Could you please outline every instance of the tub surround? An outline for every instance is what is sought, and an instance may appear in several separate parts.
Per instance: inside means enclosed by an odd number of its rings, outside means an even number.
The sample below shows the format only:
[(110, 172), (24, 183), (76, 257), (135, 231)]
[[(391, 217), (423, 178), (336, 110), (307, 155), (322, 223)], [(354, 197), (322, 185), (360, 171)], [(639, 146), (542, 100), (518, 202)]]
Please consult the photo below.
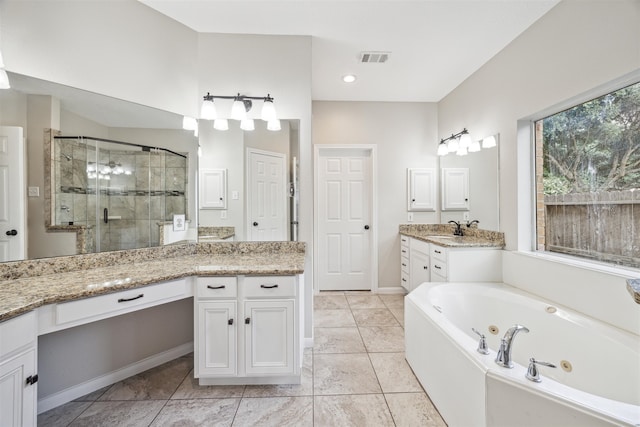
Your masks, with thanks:
[(5, 263), (0, 266), (0, 323), (44, 305), (63, 302), (130, 289), (155, 283), (192, 276), (277, 275), (294, 275), (304, 273), (305, 244), (300, 242), (221, 242), (177, 245), (161, 247)]
[(446, 247), (471, 247), (504, 248), (505, 244), (504, 233), (479, 229), (475, 227), (467, 228), (463, 223), (463, 228), (464, 236), (454, 236), (453, 234), (455, 227), (449, 224), (401, 224), (399, 227), (399, 233), (416, 239)]

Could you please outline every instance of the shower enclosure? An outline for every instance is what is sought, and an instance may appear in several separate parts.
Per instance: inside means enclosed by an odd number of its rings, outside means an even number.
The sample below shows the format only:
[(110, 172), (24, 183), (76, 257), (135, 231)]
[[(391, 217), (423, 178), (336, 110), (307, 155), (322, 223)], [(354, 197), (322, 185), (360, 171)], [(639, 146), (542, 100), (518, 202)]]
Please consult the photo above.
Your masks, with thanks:
[(54, 173), (52, 187), (52, 224), (58, 226), (81, 226), (87, 230), (86, 252), (100, 252), (157, 246), (161, 244), (161, 228), (176, 215), (186, 215), (187, 161), (186, 156), (169, 150), (122, 142), (83, 136), (55, 136), (53, 140), (54, 146)]

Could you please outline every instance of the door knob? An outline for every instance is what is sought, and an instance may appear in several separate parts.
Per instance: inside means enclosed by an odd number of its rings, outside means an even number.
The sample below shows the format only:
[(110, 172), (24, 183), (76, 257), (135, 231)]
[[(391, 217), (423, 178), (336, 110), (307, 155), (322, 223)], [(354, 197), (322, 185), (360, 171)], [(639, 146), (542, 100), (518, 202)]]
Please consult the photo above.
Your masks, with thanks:
[(253, 222), (253, 225), (254, 227), (259, 225), (258, 222)]
[(370, 228), (370, 226), (369, 225), (365, 225), (364, 228), (365, 230), (369, 230)]
[(8, 236), (16, 236), (18, 234), (17, 230), (13, 229), (6, 232), (7, 237)]

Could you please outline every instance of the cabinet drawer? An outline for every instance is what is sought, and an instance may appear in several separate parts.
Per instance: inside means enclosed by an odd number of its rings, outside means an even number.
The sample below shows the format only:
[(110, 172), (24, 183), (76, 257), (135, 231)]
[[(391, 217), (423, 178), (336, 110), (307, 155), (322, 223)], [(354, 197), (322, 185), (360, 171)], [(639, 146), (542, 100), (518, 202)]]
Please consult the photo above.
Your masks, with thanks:
[(160, 284), (142, 287), (101, 296), (88, 298), (81, 300), (65, 303), (57, 304), (55, 308), (56, 319), (56, 323), (60, 324), (87, 319), (108, 317), (112, 313), (131, 311), (131, 307), (156, 305), (162, 301), (175, 298), (186, 294), (186, 286), (184, 280), (178, 280)]
[(409, 237), (407, 236), (401, 235), (401, 246), (408, 246), (409, 244)]
[(297, 284), (296, 276), (253, 276), (249, 277), (245, 277), (242, 284), (242, 290), (245, 297), (253, 298), (286, 297), (295, 297)]
[(447, 275), (447, 265), (446, 263), (436, 259), (435, 259), (433, 260), (432, 261), (432, 267), (431, 274), (432, 276), (431, 281), (437, 281), (433, 279), (434, 274), (435, 275), (440, 276), (446, 279)]
[(439, 274), (432, 270), (431, 275), (431, 282), (446, 282), (448, 281), (446, 277)]
[(409, 258), (402, 256), (401, 259), (401, 269), (403, 273), (409, 274)]
[(447, 262), (447, 249), (441, 246), (433, 245), (432, 243), (431, 248), (431, 257), (440, 260), (444, 262)]
[(19, 316), (0, 323), (0, 360), (5, 356), (31, 343), (35, 343), (37, 330), (36, 313), (33, 311)]
[(203, 299), (234, 298), (237, 296), (237, 277), (197, 277), (197, 284), (196, 295), (198, 299)]
[(401, 285), (404, 289), (405, 288), (408, 292), (410, 284), (409, 281), (409, 274), (403, 271), (401, 274)]

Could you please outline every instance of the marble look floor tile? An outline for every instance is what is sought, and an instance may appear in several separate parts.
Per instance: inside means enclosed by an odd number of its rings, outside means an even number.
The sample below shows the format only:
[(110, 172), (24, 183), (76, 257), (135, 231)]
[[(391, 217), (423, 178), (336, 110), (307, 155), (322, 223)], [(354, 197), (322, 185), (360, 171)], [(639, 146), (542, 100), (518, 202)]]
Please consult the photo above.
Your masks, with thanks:
[(237, 411), (233, 425), (239, 427), (252, 427), (257, 426), (264, 427), (275, 426), (273, 427), (288, 426), (309, 426), (313, 425), (313, 397), (284, 397), (262, 398), (243, 398)]
[(422, 393), (400, 393), (384, 394), (397, 427), (412, 426), (437, 427), (446, 427), (446, 424), (426, 394)]
[(76, 402), (92, 402), (97, 400), (113, 385), (109, 385), (109, 386), (104, 387), (97, 390), (93, 392), (87, 394), (81, 397), (74, 400)]
[(366, 395), (321, 396), (314, 397), (314, 427), (353, 426), (394, 426), (393, 420), (387, 406), (383, 395), (379, 394), (370, 394)]
[(361, 354), (318, 354), (314, 355), (314, 395), (351, 394), (380, 393), (381, 389), (370, 361), (367, 354), (363, 353)]
[(395, 308), (395, 307), (389, 309), (395, 318), (402, 327), (404, 327), (404, 308)]
[(301, 380), (300, 384), (265, 385), (247, 385), (243, 395), (245, 397), (267, 397), (290, 396), (309, 396), (313, 395), (313, 353), (310, 351), (305, 351), (303, 358), (303, 362)]
[(314, 328), (314, 348), (313, 350), (315, 354), (326, 353), (365, 353), (366, 351), (358, 329), (354, 327), (352, 328)]
[(351, 309), (376, 308), (386, 308), (382, 300), (376, 295), (347, 295), (346, 297), (348, 302)]
[(383, 294), (378, 297), (383, 301), (387, 308), (400, 308), (404, 307), (404, 302), (405, 294)]
[(168, 402), (162, 409), (151, 425), (151, 427), (170, 426), (231, 426), (241, 399), (195, 399), (193, 400), (173, 400)]
[(148, 400), (144, 401), (128, 401), (106, 402), (99, 401), (91, 404), (70, 426), (107, 427), (115, 426), (122, 427), (133, 427), (148, 426), (160, 411), (167, 401), (164, 400)]
[(369, 353), (370, 358), (379, 382), (384, 393), (397, 392), (423, 392), (422, 387), (405, 359), (404, 353)]
[(389, 309), (385, 308), (379, 308), (375, 309), (352, 309), (353, 315), (358, 326), (399, 326), (399, 324)]
[(193, 361), (192, 356), (179, 358), (126, 379), (115, 384), (100, 397), (98, 401), (113, 400), (133, 400), (156, 399), (169, 399), (183, 381), (193, 366)]
[(91, 404), (91, 402), (80, 402), (72, 401), (38, 415), (37, 420), (37, 425), (44, 427), (66, 427), (88, 408)]
[(383, 327), (376, 326), (372, 327), (358, 327), (366, 348), (368, 352), (404, 352), (404, 331), (402, 327)]
[(316, 309), (313, 313), (313, 323), (315, 327), (351, 327), (356, 325), (353, 315), (349, 309)]
[(192, 369), (170, 398), (173, 399), (201, 399), (242, 397), (245, 387), (244, 385), (227, 385), (205, 386), (199, 386), (198, 379), (194, 378), (194, 373)]
[(338, 295), (318, 295), (314, 296), (314, 309), (348, 309), (349, 307), (346, 297), (342, 294)]

